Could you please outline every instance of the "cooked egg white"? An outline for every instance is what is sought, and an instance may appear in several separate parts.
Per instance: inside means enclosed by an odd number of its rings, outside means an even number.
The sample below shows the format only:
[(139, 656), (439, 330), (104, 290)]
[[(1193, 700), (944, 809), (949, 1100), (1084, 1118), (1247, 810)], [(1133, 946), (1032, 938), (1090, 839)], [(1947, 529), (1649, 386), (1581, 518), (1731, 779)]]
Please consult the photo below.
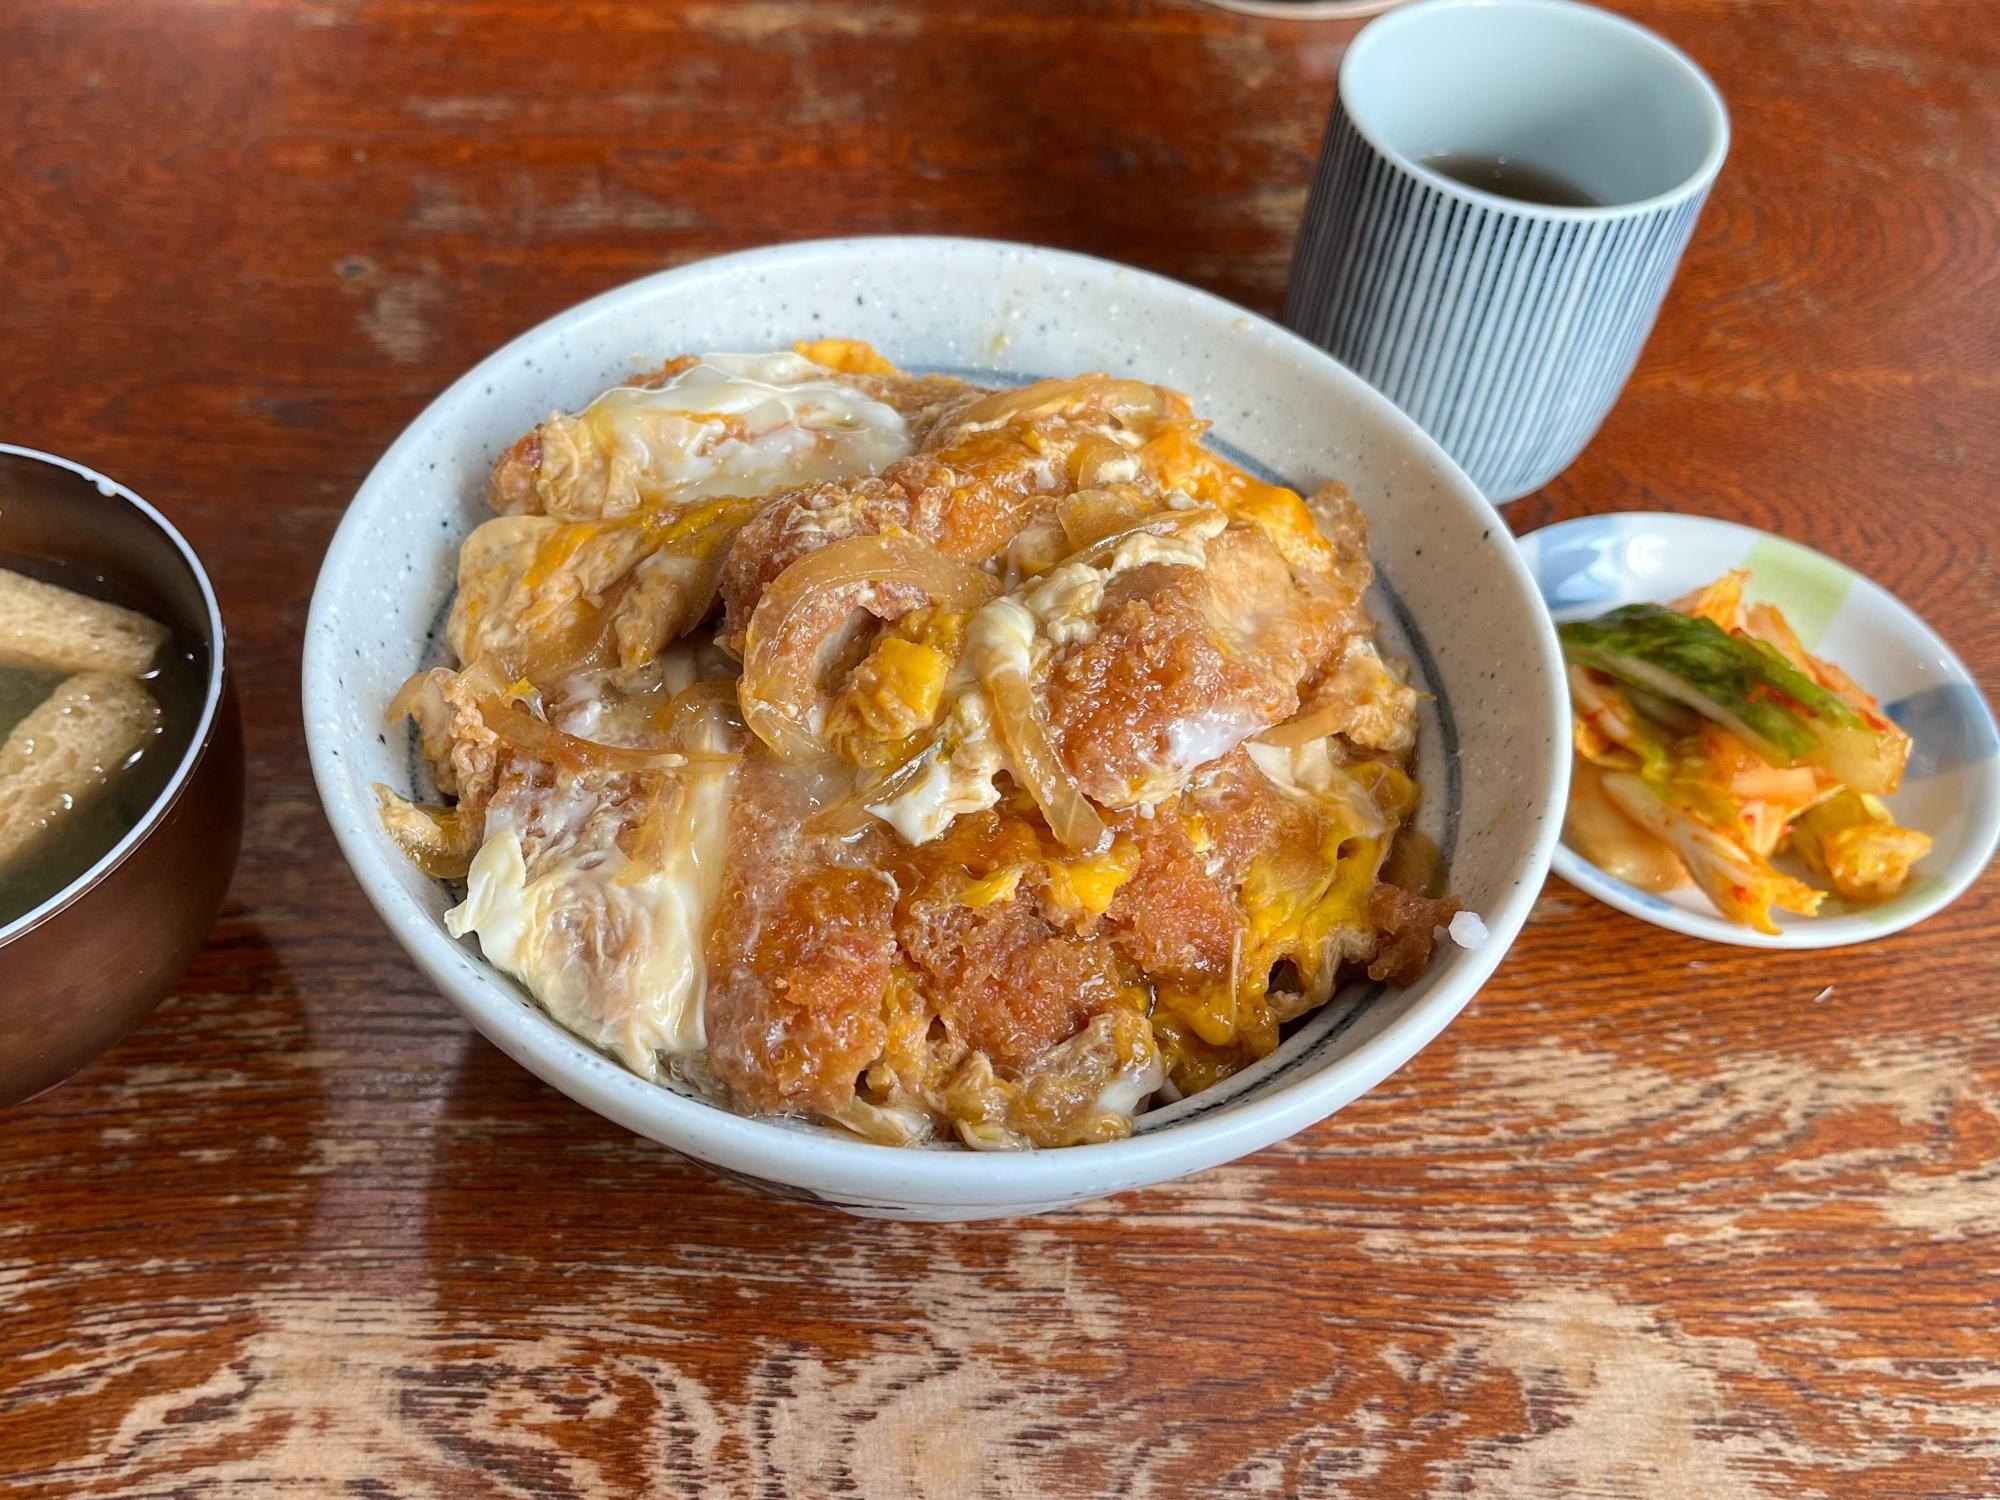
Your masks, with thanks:
[(469, 871), (466, 900), (445, 915), (453, 936), (475, 935), (486, 958), (524, 984), (558, 1021), (651, 1080), (659, 1076), (659, 1057), (698, 1052), (705, 1048), (705, 939), (720, 888), (733, 774), (726, 766), (690, 765), (666, 795), (675, 797), (665, 858), (658, 867), (631, 860), (617, 845), (618, 819), (602, 816), (601, 791), (583, 783), (498, 797), (488, 812), (487, 836)]
[(880, 469), (909, 452), (912, 445), (903, 415), (797, 353), (709, 355), (657, 388), (619, 387), (604, 392), (582, 413), (581, 424), (614, 465), (626, 466), (639, 493), (685, 500), (724, 495), (756, 495)]
[(1334, 757), (1334, 736), (1325, 736), (1289, 748), (1250, 740), (1245, 746), (1252, 763), (1272, 783), (1290, 793), (1313, 800), (1337, 813), (1341, 826), (1356, 838), (1379, 839), (1393, 834), (1398, 820), (1385, 812), (1377, 802)]
[[(705, 1048), (703, 944), (719, 886), (732, 776), (712, 767), (689, 767), (677, 780), (670, 851), (659, 868), (630, 859), (617, 845), (621, 818), (606, 814), (601, 787), (582, 781), (500, 795), (488, 810), (485, 841), (469, 869), (466, 899), (446, 917), (454, 936), (474, 935), (489, 960), (524, 984), (560, 1022), (649, 1078), (658, 1077), (659, 1059)], [(545, 466), (576, 473), (603, 464), (614, 515), (634, 498), (687, 506), (718, 497), (754, 496), (880, 469), (911, 451), (910, 434), (900, 413), (798, 353), (705, 356), (657, 388), (621, 387), (605, 392), (578, 416), (544, 423)], [(568, 569), (548, 585), (556, 608), (632, 573), (637, 593), (654, 569), (689, 571), (700, 564), (663, 555), (634, 564), (614, 547), (584, 556), (578, 551), (599, 529), (549, 516), (506, 516), (487, 523), (464, 550), (451, 642), (462, 659), (521, 645), (507, 604), (519, 586)], [(586, 673), (555, 688), (553, 718), (567, 732), (618, 743), (617, 715), (598, 678)], [(669, 659), (658, 675), (670, 692), (686, 673)], [(544, 555), (550, 536), (569, 549), (559, 558)]]
[(907, 844), (917, 845), (938, 837), (959, 815), (984, 810), (1000, 800), (995, 778), (1009, 764), (992, 726), (990, 708), (984, 693), (975, 685), (966, 685), (954, 700), (939, 742), (925, 751), (915, 779), (888, 801), (869, 805), (867, 810), (894, 828)]
[(1138, 1113), (1140, 1106), (1165, 1083), (1165, 1071), (1157, 1049), (1149, 1046), (1129, 1058), (1123, 1070), (1100, 1094), (1097, 1103), (1098, 1109), (1132, 1118)]
[[(1170, 535), (1137, 532), (1094, 561), (1062, 563), (1013, 593), (988, 603), (973, 615), (966, 628), (966, 652), (944, 687), (944, 701), (949, 705), (939, 742), (926, 751), (918, 774), (891, 799), (867, 808), (913, 845), (938, 837), (958, 815), (991, 807), (1000, 798), (994, 779), (1010, 765), (972, 664), (981, 660), (1006, 664), (1032, 679), (1054, 649), (1093, 640), (1107, 584), (1124, 571), (1154, 563), (1205, 567), (1207, 542), (1226, 528), (1226, 518), (1215, 512)], [(1166, 767), (1140, 791), (1139, 802), (1149, 804), (1174, 791), (1186, 770), (1226, 751), (1260, 724), (1219, 726), (1202, 723), (1175, 737), (1175, 766)]]

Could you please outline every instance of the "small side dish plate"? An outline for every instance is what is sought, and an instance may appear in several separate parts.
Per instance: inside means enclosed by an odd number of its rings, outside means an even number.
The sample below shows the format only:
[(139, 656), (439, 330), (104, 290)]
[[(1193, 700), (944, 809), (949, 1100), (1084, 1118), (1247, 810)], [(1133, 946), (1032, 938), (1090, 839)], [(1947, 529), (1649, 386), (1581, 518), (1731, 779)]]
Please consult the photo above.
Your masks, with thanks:
[(1903, 785), (1888, 802), (1899, 823), (1930, 833), (1935, 844), (1900, 895), (1879, 904), (1858, 905), (1831, 896), (1818, 916), (1779, 915), (1780, 934), (1769, 936), (1725, 919), (1692, 887), (1658, 896), (1614, 879), (1564, 843), (1555, 849), (1554, 871), (1576, 888), (1634, 917), (1674, 931), (1733, 945), (1797, 949), (1834, 947), (1867, 941), (1912, 925), (1945, 907), (1979, 876), (2000, 842), (2000, 731), (1983, 693), (1955, 654), (1923, 620), (1880, 586), (1819, 552), (1747, 526), (1715, 519), (1664, 513), (1621, 513), (1562, 522), (1520, 538), (1521, 552), (1557, 622), (1594, 616), (1619, 605), (1641, 601), (1666, 602), (1734, 568), (1750, 571), (1746, 598), (1777, 605), (1796, 628), (1808, 650), (1841, 666), (1881, 702), (1886, 713), (1912, 737), (1914, 747)]

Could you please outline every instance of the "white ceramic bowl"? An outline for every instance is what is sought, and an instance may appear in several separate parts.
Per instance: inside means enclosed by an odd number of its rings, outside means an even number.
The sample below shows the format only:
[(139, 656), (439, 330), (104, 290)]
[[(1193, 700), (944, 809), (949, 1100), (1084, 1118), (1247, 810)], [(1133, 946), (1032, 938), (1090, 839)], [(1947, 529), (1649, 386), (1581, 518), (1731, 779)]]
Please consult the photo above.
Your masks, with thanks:
[[(651, 276), (582, 304), (516, 339), (450, 387), (392, 446), (358, 492), (332, 543), (311, 604), (303, 698), (313, 770), (331, 823), (358, 878), (397, 940), (478, 1029), (521, 1064), (595, 1111), (723, 1172), (784, 1193), (873, 1214), (953, 1219), (1028, 1213), (1187, 1173), (1251, 1152), (1321, 1119), (1373, 1086), (1432, 1039), (1488, 977), (1521, 927), (1547, 871), (1567, 779), (1565, 705), (1553, 632), (1505, 527), (1461, 472), (1404, 416), (1323, 353), (1259, 316), (1161, 277), (1065, 252), (959, 239), (885, 238), (801, 243), (731, 255)], [(409, 671), (443, 660), (440, 632), (460, 541), (481, 518), (484, 480), (494, 455), (553, 408), (574, 408), (634, 369), (681, 351), (766, 349), (833, 333), (866, 338), (904, 366), (972, 372), (997, 383), (1101, 369), (1181, 387), (1216, 424), (1217, 445), (1304, 490), (1332, 477), (1348, 483), (1370, 516), (1383, 582), (1373, 601), (1389, 649), (1411, 661), (1426, 691), (1419, 772), (1426, 790), (1420, 822), (1448, 852), (1452, 891), (1486, 921), (1491, 940), (1474, 952), (1446, 944), (1423, 980), (1404, 991), (1356, 987), (1301, 1025), (1273, 1057), (1209, 1092), (1148, 1115), (1125, 1142), (1013, 1155), (877, 1147), (816, 1126), (747, 1119), (640, 1079), (559, 1027), (440, 921), (453, 895), (412, 868), (377, 828), (371, 782), (413, 787), (414, 759), (407, 735), (382, 733), (382, 708)]]
[(1899, 822), (1930, 834), (1935, 842), (1900, 895), (1878, 904), (1849, 904), (1831, 896), (1816, 916), (1776, 913), (1779, 934), (1761, 933), (1723, 918), (1703, 894), (1691, 887), (1658, 896), (1613, 878), (1565, 844), (1556, 849), (1555, 870), (1571, 885), (1624, 912), (1670, 930), (1738, 946), (1801, 949), (1842, 946), (1879, 938), (1923, 920), (1955, 899), (1985, 868), (2000, 841), (2000, 733), (1979, 688), (1953, 651), (1912, 611), (1876, 584), (1823, 554), (1757, 529), (1717, 519), (1668, 513), (1617, 513), (1565, 521), (1525, 536), (1519, 545), (1556, 620), (1588, 618), (1631, 601), (1667, 602), (1737, 567), (1751, 570), (1746, 598), (1781, 608), (1808, 648), (1838, 665), (1881, 701), (1886, 713), (1913, 737), (1913, 754), (1900, 791), (1888, 801)]

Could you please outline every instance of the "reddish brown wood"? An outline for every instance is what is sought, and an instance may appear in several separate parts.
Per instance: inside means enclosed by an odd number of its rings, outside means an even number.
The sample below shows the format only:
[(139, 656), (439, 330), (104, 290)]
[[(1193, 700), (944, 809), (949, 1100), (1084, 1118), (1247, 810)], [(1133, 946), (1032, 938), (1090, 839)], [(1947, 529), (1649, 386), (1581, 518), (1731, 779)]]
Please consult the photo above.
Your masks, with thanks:
[[(1279, 301), (1306, 175), (1349, 26), (1253, 21), (1171, 0), (746, 0), (698, 4), (500, 0), (43, 0), (0, 7), (0, 406), (8, 436), (90, 460), (161, 503), (211, 561), (237, 643), (253, 777), (248, 844), (231, 908), (174, 1002), (81, 1078), (0, 1123), (0, 1486), (32, 1494), (1209, 1494), (1973, 1495), (2000, 1492), (2000, 980), (1997, 878), (1921, 929), (1845, 954), (1752, 954), (1709, 947), (1619, 918), (1555, 882), (1500, 976), (1446, 1036), (1368, 1099), (1281, 1147), (1194, 1180), (1023, 1224), (941, 1229), (854, 1223), (724, 1185), (568, 1103), (478, 1040), (389, 943), (337, 856), (307, 779), (296, 705), (297, 645), (318, 554), (359, 477), (427, 398), (492, 346), (571, 301), (664, 264), (781, 238), (894, 229), (988, 234), (1070, 245), (1181, 276), (1269, 312)], [(1603, 433), (1568, 475), (1512, 511), (1518, 527), (1594, 510), (1656, 505), (1737, 516), (1826, 549), (1896, 589), (1999, 683), (2000, 33), (1976, 5), (1844, 0), (1789, 6), (1631, 4), (1710, 68), (1733, 107), (1737, 143), (1643, 365)]]

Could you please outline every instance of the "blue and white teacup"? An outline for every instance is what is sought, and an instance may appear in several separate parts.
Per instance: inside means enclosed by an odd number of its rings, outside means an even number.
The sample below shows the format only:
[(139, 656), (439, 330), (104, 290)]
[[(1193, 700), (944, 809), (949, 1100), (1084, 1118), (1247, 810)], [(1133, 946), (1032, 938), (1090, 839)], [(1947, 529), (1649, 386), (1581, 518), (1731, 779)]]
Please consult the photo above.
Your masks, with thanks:
[[(1631, 372), (1728, 146), (1728, 117), (1717, 89), (1687, 56), (1641, 26), (1569, 0), (1422, 0), (1371, 22), (1347, 49), (1295, 256), (1284, 319), (1390, 396), (1446, 449), (1495, 503), (1522, 497), (1563, 471), (1597, 430)], [(1502, 171), (1525, 168), (1572, 190), (1570, 203), (1525, 201), (1445, 174), (1498, 163)], [(1505, 185), (1532, 192), (1531, 179)]]

